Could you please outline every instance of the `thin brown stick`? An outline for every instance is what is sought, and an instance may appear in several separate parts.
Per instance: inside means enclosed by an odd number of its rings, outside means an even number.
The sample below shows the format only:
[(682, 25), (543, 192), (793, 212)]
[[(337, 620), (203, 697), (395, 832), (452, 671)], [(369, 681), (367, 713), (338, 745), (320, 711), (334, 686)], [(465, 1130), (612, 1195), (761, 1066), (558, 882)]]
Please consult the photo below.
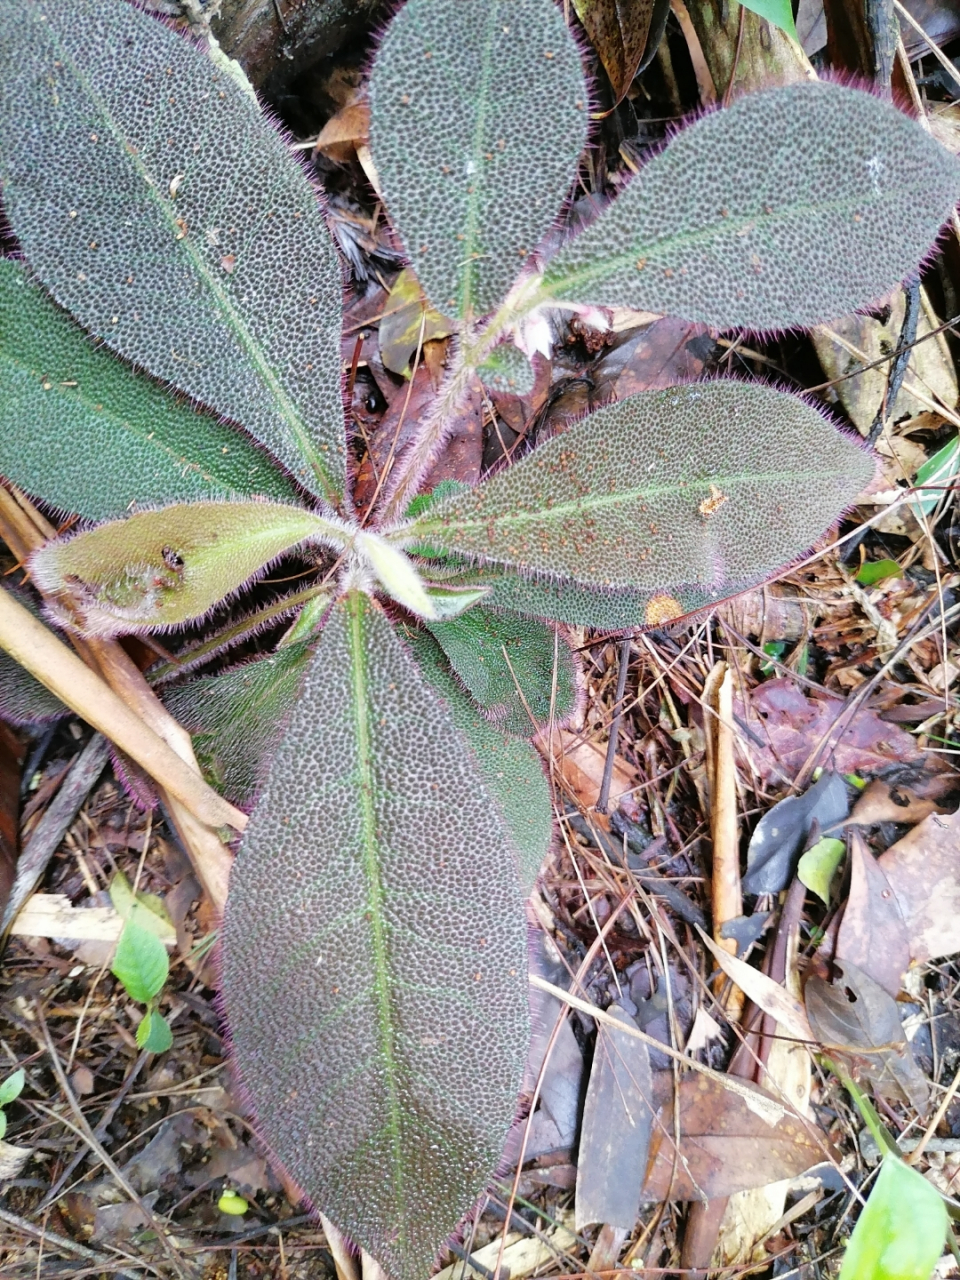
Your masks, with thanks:
[[(713, 937), (719, 948), (730, 954), (736, 955), (736, 941), (722, 937), (722, 926), (743, 913), (739, 857), (739, 841), (732, 705), (732, 673), (725, 663), (718, 663), (708, 677), (704, 692), (706, 701), (714, 702), (714, 714), (704, 726), (713, 748), (710, 752), (711, 830), (713, 853), (712, 897)], [(739, 1021), (743, 1008), (743, 993), (722, 974), (716, 980), (715, 991), (731, 1021)]]

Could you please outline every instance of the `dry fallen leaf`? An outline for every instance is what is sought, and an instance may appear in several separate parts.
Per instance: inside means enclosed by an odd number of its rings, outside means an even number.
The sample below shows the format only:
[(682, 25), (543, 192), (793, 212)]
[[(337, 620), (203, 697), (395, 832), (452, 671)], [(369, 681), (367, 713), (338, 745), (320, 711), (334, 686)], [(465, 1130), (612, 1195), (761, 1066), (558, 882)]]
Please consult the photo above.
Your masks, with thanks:
[[(559, 777), (573, 798), (586, 810), (595, 806), (600, 791), (607, 749), (568, 730), (555, 731), (549, 741), (547, 732), (539, 733), (533, 741), (538, 750), (549, 760), (552, 753)], [(615, 757), (610, 795), (610, 809), (618, 807), (629, 817), (636, 818), (638, 814), (636, 803), (630, 792), (637, 787), (639, 780), (637, 773), (622, 757)]]
[(898, 901), (908, 934), (911, 959), (919, 962), (931, 960), (960, 950), (960, 810), (951, 815), (931, 814), (887, 850), (878, 861)]
[[(653, 1130), (651, 1153), (643, 1194), (645, 1202), (727, 1197), (742, 1190), (793, 1177), (833, 1155), (827, 1138), (818, 1139), (801, 1119), (787, 1112), (772, 1124), (739, 1093), (732, 1092), (717, 1080), (702, 1075), (682, 1081), (679, 1091), (680, 1150), (678, 1155), (673, 1139), (672, 1072), (654, 1072), (654, 1098), (661, 1108)], [(760, 1102), (771, 1096), (753, 1088)], [(742, 1080), (737, 1086), (748, 1088)]]
[(882, 868), (867, 848), (860, 833), (854, 830), (851, 834), (849, 855), (851, 868), (850, 890), (839, 931), (836, 949), (836, 960), (855, 964), (877, 982), (894, 999), (900, 990), (902, 976), (910, 962), (909, 936), (899, 904)]

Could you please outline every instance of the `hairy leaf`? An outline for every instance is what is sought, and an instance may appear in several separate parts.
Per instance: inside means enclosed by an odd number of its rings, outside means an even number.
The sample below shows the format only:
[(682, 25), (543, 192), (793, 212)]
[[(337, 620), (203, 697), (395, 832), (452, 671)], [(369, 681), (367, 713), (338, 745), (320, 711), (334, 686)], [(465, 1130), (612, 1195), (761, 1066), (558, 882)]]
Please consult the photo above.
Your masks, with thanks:
[(523, 894), (529, 895), (550, 848), (553, 833), (551, 797), (540, 756), (532, 746), (503, 731), (483, 716), (455, 679), (439, 645), (423, 630), (405, 627), (401, 634), (413, 653), (423, 677), (445, 702), (455, 726), (467, 740), (484, 781), (497, 806), (515, 846)]
[(247, 93), (228, 72), (159, 22), (118, 0), (76, 0), (68, 6), (29, 0), (0, 6), (0, 173), (8, 217), (29, 261), (59, 302), (114, 349), (249, 429), (311, 490), (333, 500), (342, 492), (345, 469), (344, 427), (340, 391), (341, 272), (335, 250), (310, 183)]
[(450, 581), (459, 585), (485, 587), (489, 593), (486, 602), (492, 608), (506, 609), (526, 615), (575, 625), (609, 629), (657, 628), (714, 607), (724, 599), (757, 585), (756, 580), (727, 585), (721, 590), (675, 586), (670, 591), (604, 590), (564, 579), (552, 579), (521, 574), (498, 566), (485, 566), (465, 570)]
[(311, 655), (305, 644), (292, 644), (272, 654), (219, 674), (203, 677), (165, 693), (164, 702), (171, 714), (193, 734), (198, 761), (220, 790), (233, 802), (242, 804), (252, 799), (263, 783), (271, 757), (281, 737), (285, 723), (296, 704)]
[(392, 598), (421, 617), (433, 619), (442, 615), (431, 597), (412, 560), (376, 534), (360, 530), (355, 537), (354, 544), (358, 553), (366, 560), (383, 589)]
[(529, 394), (533, 390), (535, 379), (534, 370), (527, 356), (511, 343), (502, 343), (495, 348), (486, 362), (479, 366), (477, 372), (484, 386), (493, 391), (516, 394), (521, 396)]
[[(39, 725), (53, 721), (71, 713), (58, 698), (4, 651), (0, 651), (0, 718), (16, 726)], [(5, 587), (15, 598), (37, 618), (41, 616), (35, 597), (25, 590)]]
[(509, 732), (529, 738), (549, 721), (552, 708), (556, 722), (566, 720), (575, 708), (577, 697), (577, 673), (573, 653), (554, 627), (537, 620), (475, 607), (454, 620), (429, 623), (429, 629), (465, 687), (491, 720)]
[(512, 285), (526, 258), (551, 226), (575, 177), (578, 158), (586, 142), (587, 96), (578, 51), (553, 0), (408, 0), (388, 27), (375, 61), (370, 84), (372, 153), (391, 218), (428, 298), (439, 312), (471, 319), (492, 309)]
[(528, 1036), (525, 927), (517, 871), (506, 835), (447, 709), (426, 686), (377, 605), (353, 592), (331, 612), (301, 695), (233, 869), (224, 925), (223, 993), (239, 1072), (258, 1113), (260, 1131), (316, 1205), (345, 1233), (374, 1256), (394, 1280), (422, 1280), (447, 1235), (481, 1192), (497, 1161), (514, 1112)]
[(556, 300), (632, 307), (724, 327), (737, 325), (766, 329), (815, 324), (878, 301), (918, 265), (960, 196), (960, 162), (904, 114), (864, 92), (823, 82), (804, 82), (745, 96), (726, 110), (709, 115), (679, 134), (583, 233), (567, 242), (545, 268), (545, 293)]
[(475, 558), (612, 590), (668, 591), (675, 585), (695, 585), (721, 593), (726, 585), (754, 581), (794, 558), (822, 534), (872, 477), (873, 463), (863, 448), (835, 430), (817, 411), (796, 398), (763, 385), (718, 381), (640, 394), (594, 413), (510, 468), (466, 493), (431, 508), (399, 535)]
[(61, 594), (74, 606), (87, 635), (108, 635), (148, 628), (176, 626), (200, 615), (268, 567), (277, 556), (306, 539), (329, 541), (333, 524), (301, 508), (273, 503), (189, 503), (141, 513), (61, 540), (48, 542), (30, 558), (31, 574), (44, 592)]
[(134, 372), (105, 348), (95, 346), (80, 328), (31, 281), (22, 264), (0, 259), (0, 474), (58, 508), (95, 520), (117, 516), (137, 505), (208, 498), (262, 495), (280, 499), (294, 499), (296, 488), (262, 451), (240, 433)]
[(947, 1210), (942, 1197), (926, 1178), (894, 1156), (886, 1155), (876, 1182), (858, 1219), (843, 1259), (839, 1280), (929, 1280), (944, 1249), (949, 1224)]

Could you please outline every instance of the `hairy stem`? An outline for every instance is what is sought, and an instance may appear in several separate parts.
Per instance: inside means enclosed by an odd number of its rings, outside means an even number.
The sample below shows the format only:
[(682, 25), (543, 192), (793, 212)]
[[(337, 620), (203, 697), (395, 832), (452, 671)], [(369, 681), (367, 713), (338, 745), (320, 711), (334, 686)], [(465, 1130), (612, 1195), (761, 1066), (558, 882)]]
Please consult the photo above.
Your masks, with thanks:
[(545, 300), (540, 291), (540, 276), (528, 276), (521, 279), (487, 323), (478, 332), (465, 334), (441, 385), (440, 389), (414, 440), (396, 465), (377, 524), (380, 529), (387, 529), (399, 522), (446, 438), (459, 410), (466, 403), (477, 368), (485, 362), (510, 329)]

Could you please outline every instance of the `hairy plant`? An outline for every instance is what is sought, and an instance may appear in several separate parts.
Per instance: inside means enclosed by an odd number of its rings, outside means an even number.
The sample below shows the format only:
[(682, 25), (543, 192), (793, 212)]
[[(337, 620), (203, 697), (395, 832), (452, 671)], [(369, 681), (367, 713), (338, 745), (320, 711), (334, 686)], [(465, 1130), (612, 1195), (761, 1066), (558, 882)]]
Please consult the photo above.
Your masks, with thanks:
[[(875, 302), (919, 264), (960, 195), (960, 164), (896, 109), (856, 90), (814, 82), (755, 94), (682, 130), (596, 220), (549, 255), (537, 249), (562, 212), (586, 141), (587, 95), (578, 52), (552, 0), (408, 0), (388, 26), (371, 73), (371, 145), (389, 216), (429, 301), (456, 333), (442, 387), (363, 525), (354, 513), (340, 382), (341, 270), (316, 193), (234, 67), (119, 0), (0, 4), (0, 171), (4, 208), (24, 259), (0, 261), (0, 474), (82, 524), (33, 555), (29, 571), (60, 623), (88, 636), (170, 629), (199, 619), (294, 551), (301, 589), (193, 645), (188, 668), (292, 616), (278, 648), (168, 690), (216, 784), (254, 810), (235, 865), (222, 933), (223, 998), (239, 1074), (256, 1108), (261, 1134), (314, 1204), (398, 1280), (420, 1280), (496, 1167), (515, 1110), (529, 1031), (524, 903), (551, 842), (550, 794), (530, 736), (576, 710), (580, 677), (564, 624), (624, 629), (662, 624), (766, 580), (821, 538), (872, 477), (872, 458), (810, 404), (771, 386), (720, 380), (636, 395), (589, 416), (495, 476), (422, 494), (422, 479), (474, 386), (529, 387), (528, 340), (548, 308), (635, 307), (756, 330), (811, 324)], [(27, 686), (0, 708), (54, 715), (58, 707)]]

